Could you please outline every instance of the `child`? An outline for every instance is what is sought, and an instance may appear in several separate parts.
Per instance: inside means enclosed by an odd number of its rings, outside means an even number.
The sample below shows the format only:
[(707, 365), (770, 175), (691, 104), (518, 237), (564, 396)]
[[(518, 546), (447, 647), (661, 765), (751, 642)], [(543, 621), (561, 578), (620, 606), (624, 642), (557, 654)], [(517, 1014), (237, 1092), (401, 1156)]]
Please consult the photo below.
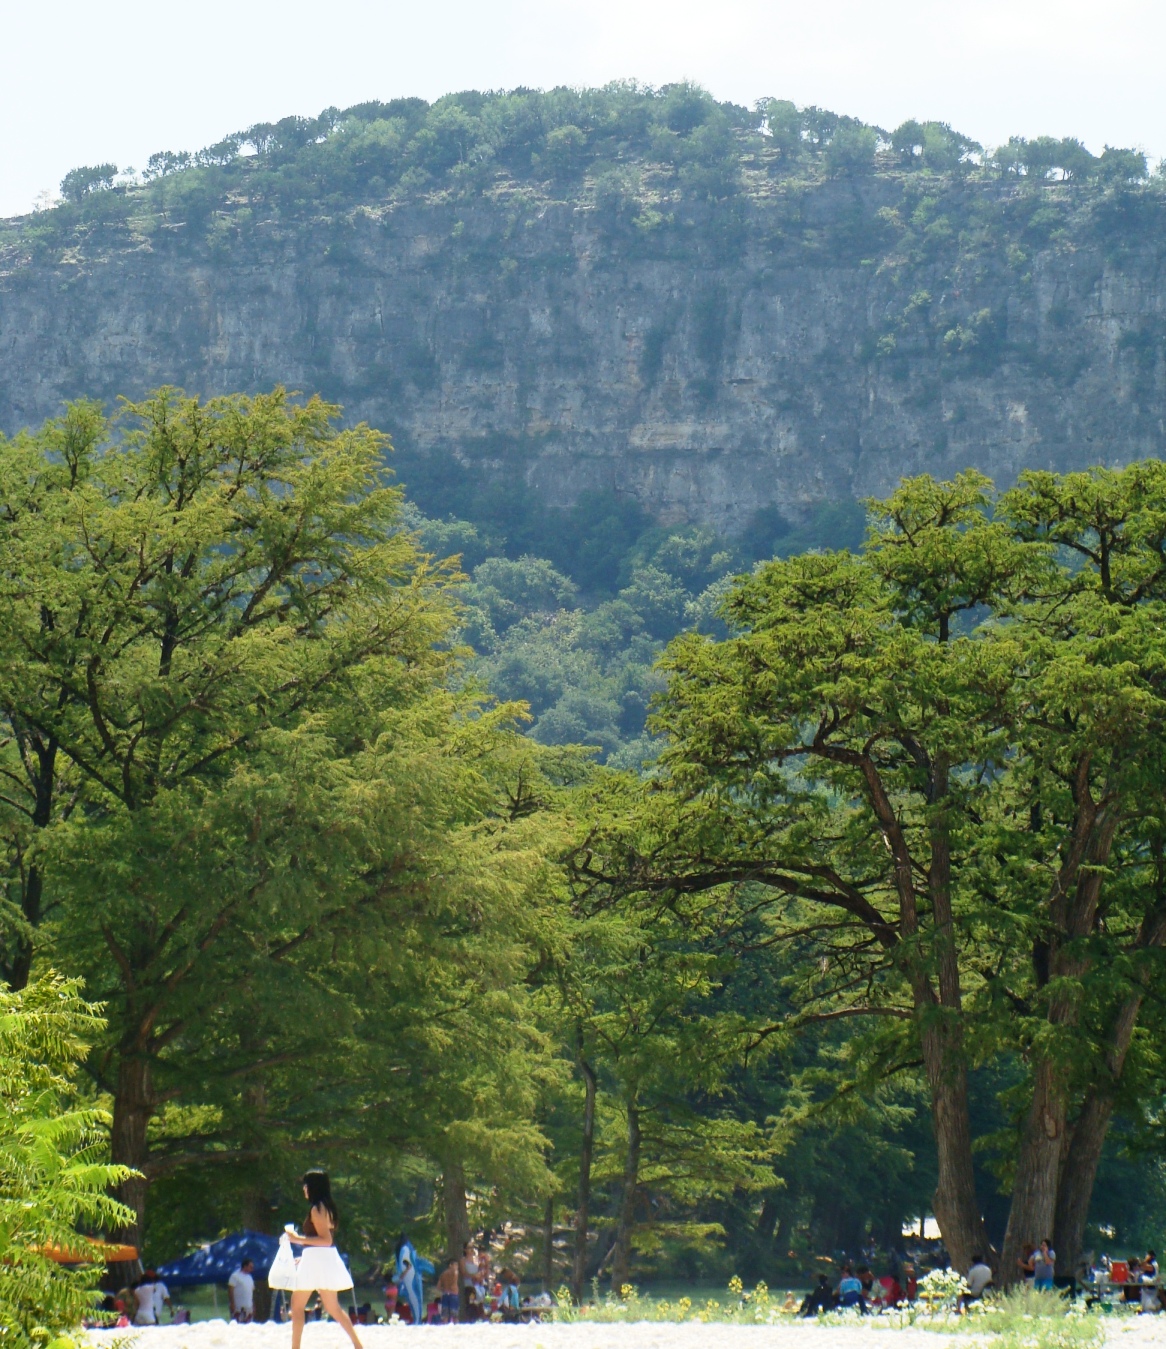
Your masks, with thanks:
[(458, 1280), (459, 1268), (457, 1260), (451, 1260), (438, 1278), (436, 1288), (440, 1304), (440, 1315), (442, 1324), (457, 1323), (459, 1311), (459, 1301)]

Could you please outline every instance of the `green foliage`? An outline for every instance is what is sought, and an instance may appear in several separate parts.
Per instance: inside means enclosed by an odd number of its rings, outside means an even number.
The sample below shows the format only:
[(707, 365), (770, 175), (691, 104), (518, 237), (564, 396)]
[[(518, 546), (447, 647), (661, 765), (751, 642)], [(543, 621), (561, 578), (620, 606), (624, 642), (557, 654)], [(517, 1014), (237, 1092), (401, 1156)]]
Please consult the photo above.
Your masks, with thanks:
[(859, 174), (869, 172), (873, 169), (878, 142), (877, 132), (874, 128), (862, 126), (856, 127), (841, 126), (831, 138), (825, 149), (825, 162), (828, 169), (835, 174)]
[(733, 1277), (725, 1294), (695, 1299), (683, 1295), (676, 1302), (644, 1295), (637, 1286), (629, 1285), (582, 1305), (573, 1304), (569, 1288), (563, 1287), (556, 1292), (555, 1323), (584, 1323), (627, 1324), (643, 1322), (748, 1325), (775, 1325), (781, 1323), (783, 1308), (772, 1297), (766, 1284), (761, 1282), (751, 1291), (745, 1291), (739, 1278)]
[[(40, 1349), (55, 1335), (75, 1328), (93, 1309), (102, 1263), (99, 1243), (86, 1234), (118, 1229), (130, 1215), (108, 1195), (109, 1187), (127, 1178), (126, 1168), (107, 1164), (109, 1115), (84, 1097), (75, 1079), (80, 1064), (105, 1026), (99, 1008), (82, 1000), (79, 982), (49, 973), (19, 993), (0, 992), (0, 1334), (8, 1345)], [(74, 1255), (76, 1268), (67, 1268), (50, 1258), (49, 1251)]]
[[(135, 1244), (195, 1234), (174, 1211), (211, 1223), (231, 1200), (266, 1211), (322, 1141), (346, 1130), (351, 1177), (338, 1176), (339, 1193), (360, 1192), (362, 1172), (383, 1178), (386, 1139), (407, 1159), (402, 1171), (431, 1177), (454, 1140), (474, 1185), (535, 1202), (547, 1180), (535, 1107), (556, 1078), (547, 1043), (526, 1009), (523, 980), (553, 840), (544, 832), (550, 804), (573, 769), (561, 753), (549, 778), (536, 748), (514, 731), (516, 712), (457, 689), (452, 570), (433, 565), (419, 550), (382, 466), (383, 438), (365, 427), (337, 431), (332, 407), (270, 395), (199, 402), (166, 389), (109, 421), (90, 403), (0, 448), (9, 661), (3, 682), (11, 891), (20, 911), (13, 971), (50, 952), (109, 1007), (94, 1070), (113, 1098), (115, 1160), (150, 1169), (161, 1224), (151, 1227), (141, 1178), (122, 1180)], [(189, 1183), (204, 1166), (222, 1180), (219, 1207)], [(360, 1239), (380, 1259), (389, 1235), (372, 1223)], [(42, 883), (35, 895), (26, 882), (32, 855)]]
[[(587, 895), (718, 924), (723, 941), (786, 949), (781, 997), (771, 1012), (771, 1034), (841, 1017), (866, 1026), (832, 1067), (839, 1091), (864, 1095), (921, 1057), (937, 1122), (954, 1107), (943, 1095), (975, 1063), (1036, 1063), (1025, 1086), (1001, 1093), (1024, 1123), (1005, 1140), (1015, 1186), (1011, 1232), (1052, 1222), (1052, 1213), (1031, 1216), (1022, 1179), (1041, 1164), (1046, 1139), (1097, 1092), (1115, 1094), (1133, 1022), (1161, 968), (1156, 952), (1165, 933), (1159, 813), (1143, 804), (1157, 799), (1163, 717), (1159, 608), (1162, 602), (1163, 467), (1152, 463), (1080, 474), (1029, 473), (998, 498), (982, 475), (907, 480), (884, 502), (871, 502), (868, 538), (861, 553), (805, 554), (763, 565), (734, 585), (721, 609), (731, 631), (723, 641), (688, 633), (672, 640), (663, 664), (670, 682), (649, 727), (664, 741), (654, 774), (636, 796), (618, 790), (579, 850), (574, 874)], [(934, 1202), (950, 1242), (981, 1243), (978, 1212), (963, 1220), (942, 1181), (944, 1167), (964, 1166), (969, 1194), (974, 1167), (936, 1122), (941, 1182)], [(1130, 1047), (1130, 1083), (1156, 1081), (1157, 1061)], [(962, 1030), (969, 1015), (977, 1016), (975, 1049)]]
[(108, 163), (101, 165), (75, 168), (66, 174), (60, 185), (62, 195), (67, 202), (78, 203), (90, 193), (111, 188), (118, 171), (116, 165)]

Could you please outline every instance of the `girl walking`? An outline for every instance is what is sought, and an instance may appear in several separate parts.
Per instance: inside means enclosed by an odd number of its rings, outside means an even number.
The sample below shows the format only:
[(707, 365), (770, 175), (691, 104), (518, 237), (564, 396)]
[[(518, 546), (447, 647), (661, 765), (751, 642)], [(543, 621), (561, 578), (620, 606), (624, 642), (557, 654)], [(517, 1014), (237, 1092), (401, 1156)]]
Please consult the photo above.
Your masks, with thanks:
[[(318, 1292), (324, 1308), (332, 1319), (344, 1329), (355, 1349), (363, 1349), (349, 1317), (339, 1303), (336, 1292), (353, 1289), (353, 1281), (334, 1245), (334, 1235), (338, 1225), (338, 1213), (331, 1195), (329, 1178), (324, 1171), (311, 1170), (302, 1177), (303, 1190), (310, 1207), (301, 1235), (289, 1223), (280, 1241), (286, 1250), (280, 1250), (269, 1276), (269, 1286), (289, 1290), (292, 1325), (292, 1349), (301, 1349), (306, 1307), (313, 1291)], [(304, 1248), (299, 1259), (292, 1262), (288, 1259), (292, 1242)]]

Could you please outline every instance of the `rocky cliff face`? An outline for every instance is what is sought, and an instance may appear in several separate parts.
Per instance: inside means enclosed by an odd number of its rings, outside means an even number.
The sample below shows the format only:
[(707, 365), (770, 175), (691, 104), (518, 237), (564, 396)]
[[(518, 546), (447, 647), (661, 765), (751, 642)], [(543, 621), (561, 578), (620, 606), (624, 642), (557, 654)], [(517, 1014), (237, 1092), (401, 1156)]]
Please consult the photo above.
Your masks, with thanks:
[(35, 246), (16, 230), (0, 262), (0, 425), (9, 432), (53, 414), (67, 397), (132, 395), (166, 382), (205, 394), (283, 385), (329, 397), (392, 434), (406, 482), (468, 472), (476, 482), (519, 472), (548, 504), (567, 504), (600, 487), (633, 495), (663, 522), (702, 521), (732, 532), (769, 504), (794, 519), (818, 499), (885, 492), (902, 473), (980, 467), (1002, 483), (1027, 466), (1063, 468), (1161, 454), (1166, 424), (1166, 234), (1156, 191), (1078, 198), (1068, 186), (1023, 191), (994, 183), (930, 186), (886, 176), (783, 190), (761, 186), (729, 209), (630, 212), (503, 189), (473, 201), (423, 197), (290, 223), (225, 217), (204, 228), (153, 222), (85, 233), (66, 246)]

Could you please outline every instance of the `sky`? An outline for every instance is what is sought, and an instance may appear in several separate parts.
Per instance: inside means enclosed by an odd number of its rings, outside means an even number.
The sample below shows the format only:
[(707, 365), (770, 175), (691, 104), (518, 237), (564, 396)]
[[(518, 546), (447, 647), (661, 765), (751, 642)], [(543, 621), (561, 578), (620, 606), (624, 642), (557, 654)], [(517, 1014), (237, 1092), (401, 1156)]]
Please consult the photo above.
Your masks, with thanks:
[(241, 0), (0, 0), (0, 115), (9, 131), (0, 141), (0, 217), (26, 212), (74, 166), (109, 162), (140, 169), (155, 150), (198, 149), (250, 124), (373, 99), (417, 94), (430, 100), (457, 89), (592, 85), (629, 77), (651, 85), (692, 78), (722, 99), (750, 104), (767, 95), (812, 103), (892, 129), (908, 117), (943, 120), (989, 147), (1014, 135), (1077, 135), (1095, 152), (1110, 144), (1145, 148), (1154, 163), (1166, 154), (1166, 103), (1162, 81), (1166, 4), (1158, 0), (685, 0)]

